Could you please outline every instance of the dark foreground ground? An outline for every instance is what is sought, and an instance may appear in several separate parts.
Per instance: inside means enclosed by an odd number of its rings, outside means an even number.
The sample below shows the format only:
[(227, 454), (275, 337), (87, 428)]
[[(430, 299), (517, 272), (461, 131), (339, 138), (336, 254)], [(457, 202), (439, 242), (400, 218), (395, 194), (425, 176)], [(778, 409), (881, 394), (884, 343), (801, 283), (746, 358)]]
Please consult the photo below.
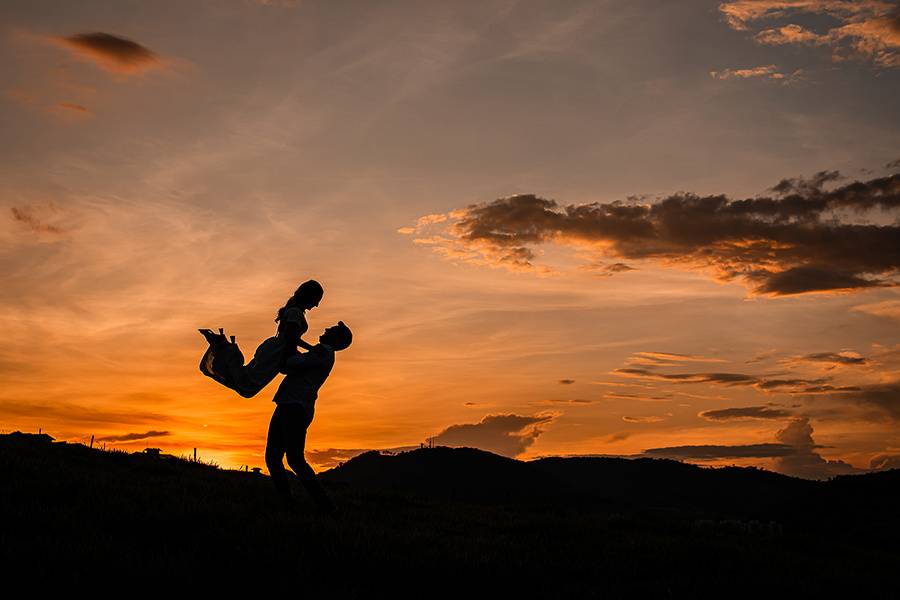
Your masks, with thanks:
[(34, 590), (57, 584), (75, 590), (132, 595), (136, 591), (252, 585), (285, 587), (293, 597), (504, 597), (579, 598), (814, 597), (894, 598), (900, 560), (898, 502), (900, 495), (900, 472), (896, 471), (809, 483), (753, 469), (709, 470), (662, 460), (558, 459), (524, 463), (473, 450), (427, 449), (397, 456), (364, 455), (325, 475), (326, 484), (342, 511), (336, 518), (318, 517), (298, 487), (300, 514), (279, 512), (268, 477), (178, 460), (96, 450), (18, 434), (0, 436), (0, 573), (6, 586), (21, 580)]

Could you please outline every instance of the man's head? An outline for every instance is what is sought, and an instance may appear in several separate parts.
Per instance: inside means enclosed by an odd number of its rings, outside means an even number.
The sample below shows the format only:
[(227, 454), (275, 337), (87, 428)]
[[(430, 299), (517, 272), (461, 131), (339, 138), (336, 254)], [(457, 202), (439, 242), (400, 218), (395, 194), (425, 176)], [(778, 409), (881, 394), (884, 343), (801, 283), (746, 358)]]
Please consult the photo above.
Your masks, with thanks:
[(324, 332), (319, 336), (319, 341), (330, 346), (336, 351), (343, 350), (350, 346), (352, 339), (352, 331), (341, 321), (336, 325), (326, 328)]

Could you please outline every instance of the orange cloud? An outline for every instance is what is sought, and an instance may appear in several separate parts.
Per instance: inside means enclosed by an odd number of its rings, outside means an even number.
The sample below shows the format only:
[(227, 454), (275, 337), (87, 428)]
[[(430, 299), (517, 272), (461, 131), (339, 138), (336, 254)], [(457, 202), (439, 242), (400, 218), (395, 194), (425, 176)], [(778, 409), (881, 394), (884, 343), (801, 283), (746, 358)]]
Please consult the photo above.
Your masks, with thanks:
[(64, 36), (59, 36), (50, 38), (53, 43), (67, 50), (77, 57), (89, 61), (110, 72), (128, 75), (138, 74), (153, 69), (161, 68), (164, 64), (159, 55), (140, 44), (129, 39), (102, 32), (94, 32)]
[(726, 69), (719, 71), (711, 71), (710, 76), (715, 79), (722, 80), (760, 78), (773, 80), (785, 84), (789, 84), (801, 79), (803, 73), (800, 68), (789, 74), (784, 73), (779, 71), (777, 66), (773, 64), (764, 66), (742, 69)]
[(793, 23), (759, 31), (753, 38), (759, 43), (768, 45), (807, 44), (831, 48), (834, 61), (839, 61), (853, 56), (870, 60), (877, 66), (887, 68), (900, 66), (900, 11), (895, 3), (878, 0), (738, 0), (722, 3), (718, 8), (733, 29), (744, 31), (749, 30), (756, 21), (783, 19), (797, 15), (825, 15), (835, 20), (836, 24), (819, 33)]
[(679, 192), (650, 205), (627, 202), (595, 203), (563, 206), (552, 200), (526, 193), (471, 206), (444, 221), (430, 218), (415, 225), (416, 243), (427, 245), (448, 259), (517, 271), (550, 271), (548, 266), (538, 264), (537, 248), (546, 244), (584, 249), (616, 259), (652, 260), (664, 266), (704, 271), (719, 281), (743, 280), (755, 294), (781, 296), (817, 292), (850, 291), (898, 285), (894, 278), (900, 270), (900, 225), (861, 224), (839, 220), (840, 213), (863, 213), (877, 209), (889, 214), (900, 212), (900, 175), (853, 182), (829, 190), (826, 186), (843, 178), (835, 171), (824, 171), (811, 178), (784, 179), (772, 189), (773, 195), (733, 200), (723, 195), (702, 196)]

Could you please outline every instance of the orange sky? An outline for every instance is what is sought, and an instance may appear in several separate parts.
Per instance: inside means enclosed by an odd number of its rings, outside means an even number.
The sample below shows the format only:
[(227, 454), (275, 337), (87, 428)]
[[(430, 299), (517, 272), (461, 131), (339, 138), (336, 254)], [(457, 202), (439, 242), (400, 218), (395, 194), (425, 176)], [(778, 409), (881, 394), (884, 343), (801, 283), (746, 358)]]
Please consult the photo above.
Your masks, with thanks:
[[(103, 3), (8, 2), (2, 8), (2, 191), (0, 320), (5, 336), (0, 352), (0, 430), (43, 430), (64, 441), (106, 440), (107, 446), (198, 454), (225, 467), (261, 466), (275, 383), (249, 401), (203, 377), (196, 368), (205, 345), (197, 327), (224, 327), (248, 354), (274, 330), (274, 314), (301, 281), (314, 277), (326, 287), (324, 301), (309, 314), (309, 341), (340, 318), (356, 333), (321, 392), (307, 447), (319, 468), (364, 449), (415, 446), (430, 436), (526, 458), (554, 454), (637, 454), (651, 450), (702, 462), (756, 464), (806, 476), (823, 476), (900, 461), (900, 295), (891, 284), (899, 266), (874, 240), (897, 238), (898, 111), (898, 41), (884, 3), (866, 0), (846, 10), (825, 2), (628, 3), (260, 3), (238, 0), (215, 3), (141, 2), (139, 12)], [(682, 235), (650, 207), (672, 203), (676, 223), (698, 223), (678, 193), (738, 200), (763, 196), (780, 203), (791, 193), (809, 200), (860, 180), (869, 194), (885, 180), (882, 205), (836, 204), (804, 224), (844, 235), (834, 223), (882, 228), (847, 246), (877, 250), (829, 254), (811, 238), (754, 237), (732, 231), (713, 241), (698, 241), (724, 220)], [(646, 207), (638, 223), (611, 220), (615, 207), (581, 221), (563, 217), (567, 208), (591, 205)], [(653, 228), (653, 239), (626, 236), (626, 226)], [(797, 178), (783, 194), (771, 188), (786, 178)], [(841, 172), (814, 185), (815, 172)]]

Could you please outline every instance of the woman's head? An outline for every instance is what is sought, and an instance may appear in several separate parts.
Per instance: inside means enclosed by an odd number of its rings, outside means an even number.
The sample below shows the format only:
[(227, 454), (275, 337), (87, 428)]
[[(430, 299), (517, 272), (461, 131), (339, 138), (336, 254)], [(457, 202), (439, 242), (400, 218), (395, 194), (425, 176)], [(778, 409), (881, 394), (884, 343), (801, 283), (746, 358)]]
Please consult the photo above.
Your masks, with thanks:
[(308, 310), (318, 306), (324, 295), (324, 290), (320, 283), (314, 280), (308, 280), (300, 285), (294, 293), (292, 297), (288, 299), (285, 305), (279, 310), (275, 320), (279, 321), (282, 317), (286, 309), (294, 307), (304, 310)]
[(320, 283), (314, 280), (308, 280), (300, 285), (295, 292), (292, 298), (295, 302), (294, 306), (307, 310), (317, 306), (322, 299), (324, 294), (324, 290)]

